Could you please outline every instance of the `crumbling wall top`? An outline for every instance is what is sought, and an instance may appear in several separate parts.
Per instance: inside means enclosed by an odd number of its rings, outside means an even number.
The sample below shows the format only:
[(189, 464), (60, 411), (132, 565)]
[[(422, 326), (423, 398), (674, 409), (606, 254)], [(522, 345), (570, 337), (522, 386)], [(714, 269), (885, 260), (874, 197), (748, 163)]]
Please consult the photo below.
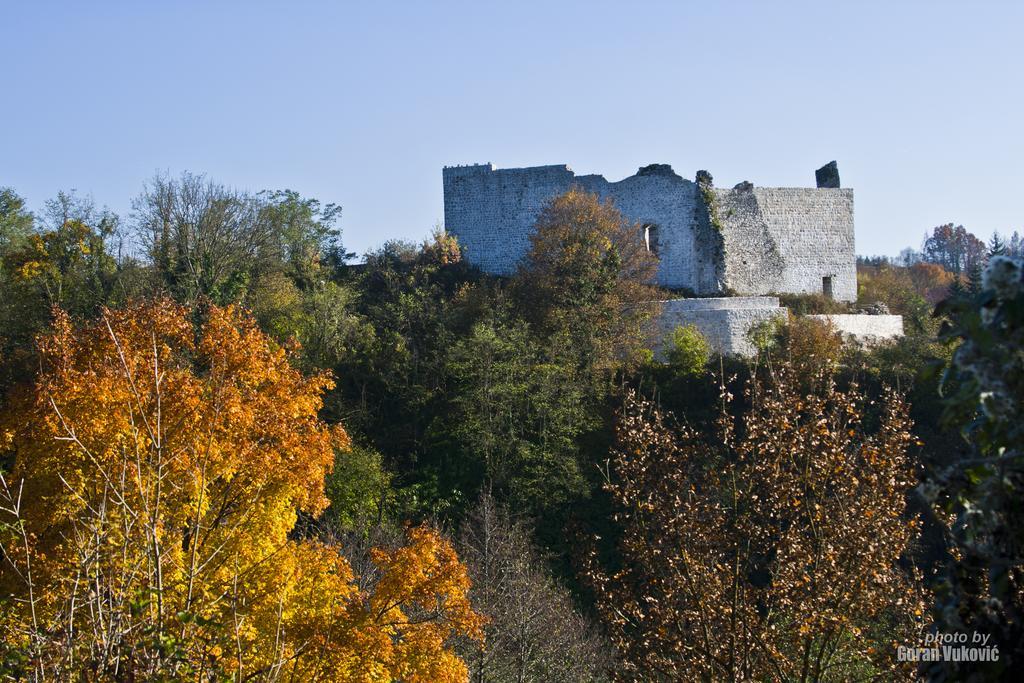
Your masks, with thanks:
[(819, 188), (841, 188), (837, 163), (834, 159), (815, 171), (816, 185)]

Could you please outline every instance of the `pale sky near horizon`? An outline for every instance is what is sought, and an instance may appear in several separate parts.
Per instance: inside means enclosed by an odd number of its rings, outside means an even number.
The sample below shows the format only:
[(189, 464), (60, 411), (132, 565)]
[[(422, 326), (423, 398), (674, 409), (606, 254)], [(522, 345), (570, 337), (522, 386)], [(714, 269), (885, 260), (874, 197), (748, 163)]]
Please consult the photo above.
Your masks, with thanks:
[(1024, 228), (1024, 82), (1024, 2), (600, 2), (147, 2), (0, 1), (0, 58), (6, 82), (0, 102), (0, 186), (12, 186), (36, 210), (60, 189), (74, 188), (128, 218), (131, 200), (155, 171), (198, 171), (226, 184), (251, 191), (288, 188), (344, 207), (340, 225), (347, 248), (362, 253), (390, 238), (423, 239), (442, 218), (441, 166), (490, 161), (501, 168), (566, 163), (578, 173), (598, 173), (617, 181), (649, 163), (669, 163), (685, 178), (707, 168), (724, 188), (746, 179), (763, 186), (814, 186), (814, 168), (836, 158), (844, 186), (854, 188), (858, 254), (895, 254), (905, 246), (919, 247), (924, 231), (943, 222), (961, 223), (980, 237)]

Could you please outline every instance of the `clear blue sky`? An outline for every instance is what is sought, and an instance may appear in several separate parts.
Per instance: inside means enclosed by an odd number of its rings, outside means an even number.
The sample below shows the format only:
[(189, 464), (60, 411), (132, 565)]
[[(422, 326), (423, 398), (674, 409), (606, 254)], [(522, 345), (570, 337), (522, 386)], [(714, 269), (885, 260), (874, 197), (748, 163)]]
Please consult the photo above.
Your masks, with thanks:
[(0, 0), (0, 57), (5, 81), (0, 109), (0, 185), (13, 186), (36, 209), (59, 189), (76, 188), (125, 216), (143, 181), (159, 170), (192, 170), (245, 190), (290, 188), (343, 206), (344, 242), (359, 253), (390, 238), (421, 239), (442, 217), (441, 166), (490, 161), (501, 167), (567, 163), (579, 173), (600, 173), (615, 181), (652, 162), (669, 163), (686, 178), (706, 167), (721, 187), (747, 179), (759, 185), (813, 185), (813, 169), (837, 158), (844, 186), (855, 188), (858, 253), (895, 253), (905, 245), (919, 246), (924, 230), (944, 222), (960, 222), (979, 235), (1024, 228), (1024, 36), (1024, 3), (970, 2), (627, 2), (207, 2), (61, 2)]

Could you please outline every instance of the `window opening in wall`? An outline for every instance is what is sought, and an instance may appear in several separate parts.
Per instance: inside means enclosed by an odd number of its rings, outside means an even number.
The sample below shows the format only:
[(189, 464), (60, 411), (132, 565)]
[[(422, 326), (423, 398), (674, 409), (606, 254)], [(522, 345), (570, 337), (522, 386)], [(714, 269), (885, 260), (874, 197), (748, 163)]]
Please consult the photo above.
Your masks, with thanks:
[(644, 234), (644, 239), (647, 250), (658, 255), (658, 226), (651, 224), (646, 224), (643, 226)]
[(822, 292), (825, 297), (829, 299), (833, 298), (833, 276), (824, 276), (822, 279)]

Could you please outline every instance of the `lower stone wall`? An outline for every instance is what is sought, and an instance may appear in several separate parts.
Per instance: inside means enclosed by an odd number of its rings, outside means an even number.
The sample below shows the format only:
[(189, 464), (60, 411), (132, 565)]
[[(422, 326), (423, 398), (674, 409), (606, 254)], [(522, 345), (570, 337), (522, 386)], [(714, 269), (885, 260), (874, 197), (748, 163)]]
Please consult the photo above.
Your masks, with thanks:
[(726, 355), (752, 355), (757, 351), (748, 338), (749, 331), (759, 324), (774, 320), (785, 320), (789, 310), (779, 306), (779, 299), (775, 297), (730, 297), (722, 298), (677, 299), (662, 302), (662, 310), (658, 321), (661, 334), (656, 349), (656, 357), (662, 357), (661, 345), (665, 337), (677, 327), (694, 324), (709, 342), (714, 352)]
[[(749, 333), (755, 326), (774, 320), (785, 322), (789, 313), (788, 309), (780, 306), (778, 297), (760, 296), (755, 297), (734, 297), (675, 299), (661, 302), (662, 309), (658, 319), (659, 335), (654, 348), (656, 358), (663, 359), (663, 344), (666, 336), (679, 326), (695, 325), (708, 341), (716, 354), (750, 356), (757, 352), (749, 337)], [(903, 321), (900, 315), (831, 314), (827, 315), (807, 315), (808, 318), (829, 322), (846, 337), (866, 346), (903, 336)]]
[(851, 337), (857, 342), (868, 345), (904, 336), (902, 315), (835, 314), (828, 315), (808, 315), (809, 318), (830, 322), (835, 328), (845, 336)]

